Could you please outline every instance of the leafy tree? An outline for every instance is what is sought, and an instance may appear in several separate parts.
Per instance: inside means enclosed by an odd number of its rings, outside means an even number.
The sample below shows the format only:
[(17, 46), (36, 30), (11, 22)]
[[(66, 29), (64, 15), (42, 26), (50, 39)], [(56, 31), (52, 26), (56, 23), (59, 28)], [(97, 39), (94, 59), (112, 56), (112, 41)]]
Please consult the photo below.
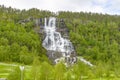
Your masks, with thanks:
[(52, 65), (48, 64), (50, 63), (44, 62), (43, 62), (40, 67), (40, 80), (47, 80), (54, 79), (53, 76), (53, 69)]
[(31, 71), (32, 79), (35, 80), (40, 80), (40, 74), (39, 76), (40, 71), (39, 73), (40, 69), (40, 62), (38, 57), (35, 57), (33, 63), (32, 70)]
[(57, 80), (64, 80), (64, 75), (66, 71), (66, 66), (61, 62), (55, 65), (54, 74), (54, 79)]

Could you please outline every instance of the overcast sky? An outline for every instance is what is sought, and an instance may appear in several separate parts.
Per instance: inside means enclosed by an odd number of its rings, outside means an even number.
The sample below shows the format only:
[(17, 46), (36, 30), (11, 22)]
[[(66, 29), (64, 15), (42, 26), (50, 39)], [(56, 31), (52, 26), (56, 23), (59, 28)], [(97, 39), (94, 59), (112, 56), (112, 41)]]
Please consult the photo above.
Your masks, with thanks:
[(48, 10), (56, 12), (59, 11), (72, 11), (76, 12), (74, 11), (81, 12), (79, 11), (90, 12), (104, 13), (113, 14), (119, 14), (120, 16), (120, 0), (0, 0), (0, 5), (4, 5), (8, 7), (10, 6), (14, 8), (23, 9), (37, 8), (43, 10)]

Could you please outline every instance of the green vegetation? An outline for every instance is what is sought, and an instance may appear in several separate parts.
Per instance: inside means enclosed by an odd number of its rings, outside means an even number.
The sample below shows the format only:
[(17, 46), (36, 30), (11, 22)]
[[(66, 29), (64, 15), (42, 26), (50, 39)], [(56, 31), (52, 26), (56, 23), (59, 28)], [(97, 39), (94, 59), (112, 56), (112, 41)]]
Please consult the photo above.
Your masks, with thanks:
[[(105, 70), (104, 72), (101, 70), (105, 68), (102, 66), (98, 67), (94, 67), (92, 68), (88, 66), (81, 62), (79, 62), (76, 64), (68, 68), (67, 69), (63, 63), (58, 63), (57, 65), (53, 66), (49, 64), (46, 62), (39, 62), (39, 60), (37, 59), (35, 59), (33, 65), (29, 66), (24, 64), (25, 68), (23, 72), (23, 76), (24, 80), (101, 80), (99, 79), (106, 80), (119, 80), (120, 78), (120, 76), (116, 76), (116, 74), (114, 72)], [(1, 63), (0, 66), (0, 78), (7, 78), (9, 80), (20, 80), (21, 78), (21, 72), (19, 68), (21, 64), (11, 64)]]
[[(8, 80), (20, 80), (20, 72), (19, 65), (23, 65), (25, 66), (24, 75), (24, 80), (101, 80), (119, 80), (120, 78), (120, 39), (119, 41), (120, 35), (120, 16), (116, 15), (100, 14), (95, 13), (71, 12), (59, 12), (59, 15), (56, 16), (54, 13), (47, 11), (41, 11), (37, 9), (34, 8), (29, 10), (20, 10), (11, 8), (11, 7), (7, 8), (3, 6), (0, 6), (0, 62), (8, 63), (18, 63), (14, 66), (11, 64), (7, 65), (9, 64), (4, 65), (0, 63), (0, 78), (8, 78)], [(91, 62), (95, 65), (94, 67), (90, 67), (79, 61), (75, 64), (69, 67), (66, 67), (62, 62), (52, 66), (46, 55), (46, 50), (42, 47), (41, 42), (42, 44), (42, 39), (41, 35), (35, 32), (35, 31), (38, 27), (35, 26), (35, 24), (34, 20), (31, 20), (22, 24), (19, 23), (19, 21), (24, 20), (30, 18), (41, 18), (48, 17), (50, 16), (55, 16), (59, 18), (63, 18), (69, 30), (70, 39), (72, 42), (74, 46), (78, 56), (82, 56), (86, 59)]]

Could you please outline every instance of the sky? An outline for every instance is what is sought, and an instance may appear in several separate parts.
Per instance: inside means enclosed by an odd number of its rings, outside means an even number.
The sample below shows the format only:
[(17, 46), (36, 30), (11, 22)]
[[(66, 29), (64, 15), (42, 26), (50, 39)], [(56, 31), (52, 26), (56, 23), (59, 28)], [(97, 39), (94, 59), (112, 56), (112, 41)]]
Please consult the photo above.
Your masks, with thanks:
[(24, 9), (37, 8), (41, 10), (49, 10), (54, 12), (63, 11), (68, 11), (79, 12), (83, 11), (84, 12), (88, 12), (101, 13), (106, 14), (104, 13), (111, 14), (116, 14), (120, 15), (120, 0), (0, 0), (0, 5), (5, 5), (7, 7), (11, 6), (11, 7), (20, 9)]

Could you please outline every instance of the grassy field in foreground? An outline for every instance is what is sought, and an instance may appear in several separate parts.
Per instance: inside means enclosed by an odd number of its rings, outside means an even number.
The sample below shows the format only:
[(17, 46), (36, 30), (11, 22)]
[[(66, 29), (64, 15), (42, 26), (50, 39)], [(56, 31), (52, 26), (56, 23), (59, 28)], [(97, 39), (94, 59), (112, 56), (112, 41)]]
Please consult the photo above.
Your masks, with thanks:
[[(4, 63), (0, 63), (0, 78), (7, 78), (10, 73), (17, 67), (22, 66), (19, 64), (10, 64)], [(26, 76), (24, 77), (29, 77), (28, 74), (30, 73), (31, 67), (29, 66), (25, 66), (25, 72)]]
[[(19, 64), (15, 64), (14, 62), (14, 64), (0, 63), (0, 78), (7, 78), (10, 73), (17, 67), (22, 66)], [(25, 65), (25, 73), (24, 80), (30, 80), (31, 70), (31, 66), (29, 66)], [(120, 78), (100, 78), (92, 79), (84, 78), (79, 80), (120, 80)]]

